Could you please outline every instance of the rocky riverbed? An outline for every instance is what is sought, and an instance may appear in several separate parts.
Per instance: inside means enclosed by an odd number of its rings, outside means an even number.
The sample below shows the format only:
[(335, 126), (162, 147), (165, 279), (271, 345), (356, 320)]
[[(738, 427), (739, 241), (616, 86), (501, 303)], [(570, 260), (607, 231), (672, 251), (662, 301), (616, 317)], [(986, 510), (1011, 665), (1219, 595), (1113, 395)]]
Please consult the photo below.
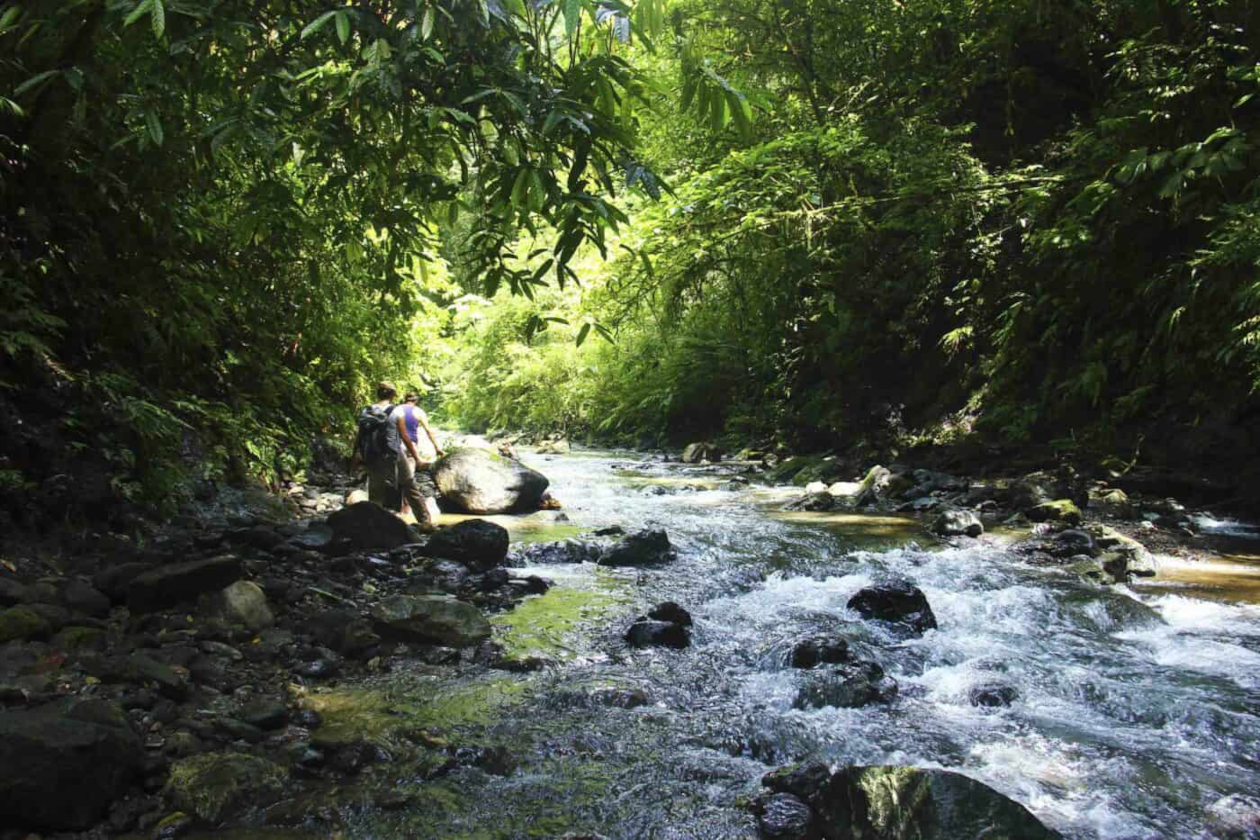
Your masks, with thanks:
[[(992, 482), (891, 466), (818, 484), (750, 460), (691, 465), (556, 447), (525, 459), (548, 476), (567, 509), (521, 516), (447, 517), (445, 529), (425, 540), (371, 505), (342, 505), (352, 488), (333, 474), (288, 491), (288, 505), (226, 496), (138, 542), (109, 537), (74, 558), (6, 555), (0, 577), (0, 802), (9, 836), (176, 836), (234, 827), (247, 836), (560, 836), (844, 836), (837, 825), (889, 832), (892, 819), (937, 826), (961, 800), (1021, 837), (1036, 829), (1083, 837), (1254, 831), (1260, 804), (1254, 801), (1260, 615), (1244, 604), (1206, 600), (1157, 574), (1212, 553), (1220, 520), (1171, 500), (1050, 473)], [(771, 771), (797, 762), (809, 784), (787, 783)], [(922, 804), (916, 813), (889, 811), (898, 789)]]

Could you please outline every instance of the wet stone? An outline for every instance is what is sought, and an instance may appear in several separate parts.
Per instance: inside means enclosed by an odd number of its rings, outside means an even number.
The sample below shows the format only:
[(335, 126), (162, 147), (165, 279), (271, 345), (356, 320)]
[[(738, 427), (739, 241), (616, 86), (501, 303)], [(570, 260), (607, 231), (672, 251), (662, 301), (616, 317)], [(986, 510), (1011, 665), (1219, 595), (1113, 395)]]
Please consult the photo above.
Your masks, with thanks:
[(790, 656), (790, 666), (799, 669), (808, 669), (825, 664), (840, 664), (851, 661), (853, 658), (846, 639), (821, 636), (817, 636), (797, 642), (793, 647)]
[(924, 593), (906, 581), (895, 581), (890, 583), (862, 589), (849, 600), (847, 607), (856, 611), (864, 618), (902, 625), (918, 635), (937, 626), (937, 622)]
[(684, 627), (690, 627), (693, 623), (690, 613), (675, 602), (663, 602), (652, 609), (648, 614), (649, 618), (658, 621), (671, 622)]
[(660, 565), (676, 560), (676, 554), (664, 530), (644, 530), (629, 535), (623, 538), (607, 550), (597, 561), (599, 565), (614, 567), (636, 567)]
[(426, 556), (456, 561), (476, 572), (484, 572), (503, 565), (508, 552), (509, 536), (506, 529), (494, 523), (483, 520), (472, 519), (462, 522), (433, 534), (422, 551)]
[(785, 793), (776, 793), (760, 799), (756, 804), (759, 837), (765, 840), (815, 840), (821, 836), (814, 813), (807, 805), (795, 796)]
[(636, 622), (630, 626), (625, 637), (628, 644), (633, 648), (664, 647), (676, 649), (684, 649), (690, 645), (690, 634), (686, 627), (670, 622), (645, 620)]
[(971, 688), (968, 695), (971, 705), (984, 708), (997, 708), (1009, 706), (1018, 699), (1018, 691), (1012, 686), (999, 683), (985, 683)]
[(288, 709), (284, 704), (272, 701), (257, 701), (246, 706), (239, 715), (240, 719), (250, 725), (268, 731), (279, 729), (287, 724), (289, 717)]

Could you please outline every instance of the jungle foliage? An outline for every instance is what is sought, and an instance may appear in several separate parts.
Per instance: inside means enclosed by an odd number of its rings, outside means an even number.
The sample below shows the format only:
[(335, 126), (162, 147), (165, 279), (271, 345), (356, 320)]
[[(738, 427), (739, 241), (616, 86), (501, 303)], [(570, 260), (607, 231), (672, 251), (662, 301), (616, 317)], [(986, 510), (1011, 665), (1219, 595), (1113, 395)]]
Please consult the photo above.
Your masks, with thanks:
[[(207, 474), (270, 477), (297, 469), (315, 432), (336, 430), (381, 376), (420, 378), (440, 361), (439, 337), (461, 292), (451, 284), (439, 254), (444, 229), (473, 231), (458, 251), (482, 284), (528, 294), (536, 284), (569, 280), (573, 253), (585, 242), (602, 249), (607, 231), (626, 218), (608, 199), (631, 172), (637, 185), (655, 191), (654, 175), (636, 160), (631, 113), (646, 84), (620, 53), (664, 31), (663, 7), (653, 0), (636, 4), (507, 0), (337, 3), (308, 0), (24, 0), (0, 5), (0, 107), (5, 111), (0, 176), (0, 398), (3, 402), (5, 485), (30, 490), (69, 461), (91, 460), (104, 482), (87, 496), (169, 499), (180, 449), (196, 441)], [(520, 265), (511, 249), (520, 232), (540, 225), (554, 233), (545, 270)]]
[[(631, 440), (779, 436), (793, 443), (842, 448), (858, 440), (940, 440), (975, 435), (987, 442), (1135, 451), (1142, 443), (1168, 457), (1256, 450), (1249, 432), (1260, 375), (1259, 238), (1257, 4), (1243, 0), (1162, 0), (1158, 2), (1007, 0), (681, 0), (672, 6), (672, 62), (644, 59), (668, 89), (656, 111), (643, 115), (641, 154), (665, 175), (675, 192), (635, 213), (621, 258), (592, 283), (582, 311), (615, 328), (619, 344), (585, 349), (589, 383), (584, 424)], [(496, 418), (502, 426), (518, 426), (545, 412), (531, 406)]]
[(1252, 0), (306, 0), (26, 0), (0, 4), (0, 350), (1, 490), (30, 492), (71, 459), (96, 464), (101, 496), (169, 500), (181, 453), (195, 447), (206, 474), (271, 477), (298, 470), (316, 433), (338, 432), (380, 376), (439, 385), (429, 407), (476, 430), (519, 428), (646, 442), (717, 436), (836, 448), (864, 440), (980, 439), (1110, 449), (1163, 446), (1167, 456), (1248, 451), (1260, 377), (1259, 41)]

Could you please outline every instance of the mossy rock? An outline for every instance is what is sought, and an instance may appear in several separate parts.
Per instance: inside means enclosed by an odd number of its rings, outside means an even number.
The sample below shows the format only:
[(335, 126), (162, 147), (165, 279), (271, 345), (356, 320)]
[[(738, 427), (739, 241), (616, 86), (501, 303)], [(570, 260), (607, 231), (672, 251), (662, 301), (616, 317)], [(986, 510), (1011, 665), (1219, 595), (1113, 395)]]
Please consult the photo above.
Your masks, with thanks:
[(11, 608), (0, 612), (0, 643), (21, 639), (38, 638), (48, 637), (52, 630), (51, 625), (36, 610), (23, 606)]
[(99, 651), (104, 649), (107, 639), (106, 632), (96, 628), (77, 626), (65, 627), (52, 638), (51, 644), (56, 648), (64, 652)]
[(1035, 522), (1059, 522), (1071, 525), (1079, 525), (1082, 521), (1082, 515), (1080, 510), (1073, 501), (1065, 499), (1062, 499), (1039, 504), (1025, 511), (1028, 518)]
[(283, 792), (288, 773), (282, 766), (268, 760), (246, 754), (229, 752), (201, 754), (182, 759), (174, 763), (164, 792), (176, 809), (195, 816), (206, 823), (215, 824), (246, 809), (275, 802)]

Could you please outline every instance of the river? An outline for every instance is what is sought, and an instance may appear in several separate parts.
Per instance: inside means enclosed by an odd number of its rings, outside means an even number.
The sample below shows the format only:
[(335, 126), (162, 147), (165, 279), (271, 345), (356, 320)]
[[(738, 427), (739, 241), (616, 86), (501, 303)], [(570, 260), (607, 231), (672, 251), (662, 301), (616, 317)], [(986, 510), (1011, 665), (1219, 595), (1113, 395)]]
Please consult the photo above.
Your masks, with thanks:
[[(778, 513), (789, 493), (768, 488), (722, 489), (721, 470), (642, 460), (638, 454), (602, 452), (524, 458), (549, 476), (570, 522), (555, 524), (541, 516), (506, 521), (518, 541), (558, 539), (609, 526), (665, 528), (680, 558), (662, 569), (615, 571), (584, 565), (550, 565), (531, 570), (555, 582), (553, 590), (496, 619), (496, 637), (512, 655), (543, 655), (556, 666), (528, 674), (468, 667), (456, 682), (436, 679), (422, 667), (395, 671), (348, 692), (357, 710), (342, 725), (375, 727), (386, 742), (407, 727), (425, 729), (425, 737), (486, 748), (496, 759), (424, 780), (422, 770), (393, 764), (376, 779), (398, 789), (401, 808), (349, 808), (344, 831), (352, 837), (508, 837), (595, 833), (609, 837), (704, 838), (756, 836), (755, 822), (738, 803), (757, 792), (762, 774), (783, 763), (816, 759), (837, 764), (907, 764), (960, 770), (1023, 803), (1047, 824), (1073, 838), (1211, 837), (1209, 808), (1224, 796), (1260, 791), (1260, 606), (1198, 596), (1175, 585), (1131, 589), (1089, 587), (1063, 571), (1026, 565), (1007, 549), (1012, 535), (994, 534), (960, 548), (936, 545), (911, 519)], [(895, 703), (859, 709), (793, 710), (798, 673), (784, 661), (794, 639), (822, 630), (841, 633), (861, 656), (878, 661), (901, 686)], [(940, 624), (921, 638), (896, 639), (845, 608), (858, 589), (892, 576), (907, 577), (924, 590)], [(631, 618), (664, 599), (679, 602), (696, 617), (692, 646), (686, 650), (629, 651), (620, 638)], [(971, 687), (996, 681), (1015, 687), (1019, 697), (1009, 709), (977, 709), (967, 701)], [(650, 702), (635, 709), (601, 703), (613, 688), (642, 690)], [(344, 698), (336, 691), (314, 697), (327, 711)], [(654, 484), (680, 492), (655, 496)]]

